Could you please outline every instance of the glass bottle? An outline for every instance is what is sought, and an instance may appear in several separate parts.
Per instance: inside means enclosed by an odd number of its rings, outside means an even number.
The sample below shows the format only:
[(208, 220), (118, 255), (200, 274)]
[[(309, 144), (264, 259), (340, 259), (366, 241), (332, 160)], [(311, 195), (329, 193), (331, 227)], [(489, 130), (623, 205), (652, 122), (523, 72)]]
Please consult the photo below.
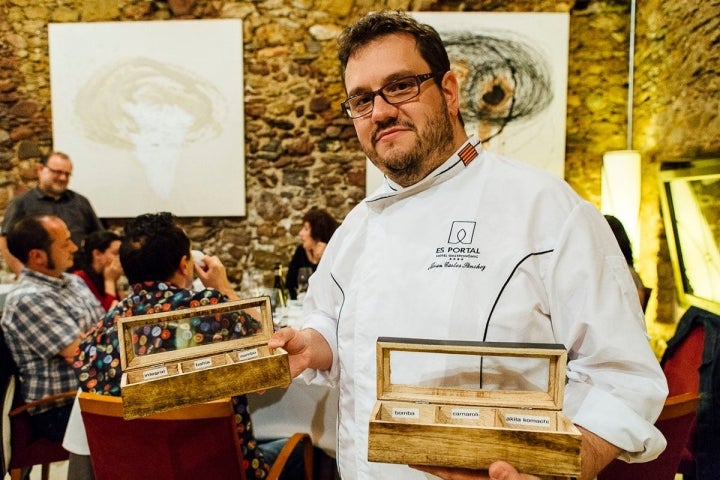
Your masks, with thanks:
[(287, 307), (288, 294), (287, 289), (285, 283), (283, 272), (283, 268), (281, 262), (276, 264), (274, 279), (273, 289), (275, 290), (277, 297), (277, 302), (276, 306), (282, 308)]

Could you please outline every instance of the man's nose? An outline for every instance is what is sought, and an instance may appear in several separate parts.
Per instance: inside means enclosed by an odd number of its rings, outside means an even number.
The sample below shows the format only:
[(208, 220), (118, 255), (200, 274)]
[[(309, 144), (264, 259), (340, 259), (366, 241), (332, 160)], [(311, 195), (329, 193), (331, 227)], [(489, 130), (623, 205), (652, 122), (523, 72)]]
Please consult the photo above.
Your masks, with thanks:
[(376, 94), (373, 100), (373, 110), (371, 114), (373, 119), (381, 119), (391, 117), (396, 117), (398, 112), (398, 107), (387, 102), (380, 94)]

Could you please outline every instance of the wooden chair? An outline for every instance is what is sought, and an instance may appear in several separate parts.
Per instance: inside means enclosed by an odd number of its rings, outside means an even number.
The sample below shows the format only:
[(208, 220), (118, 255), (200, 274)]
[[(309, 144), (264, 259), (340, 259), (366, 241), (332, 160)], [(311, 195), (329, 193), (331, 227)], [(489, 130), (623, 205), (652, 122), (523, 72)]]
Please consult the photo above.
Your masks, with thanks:
[(655, 426), (663, 433), (667, 441), (667, 448), (658, 458), (650, 462), (631, 464), (618, 460), (611, 462), (598, 476), (598, 480), (637, 480), (646, 478), (656, 480), (673, 480), (678, 472), (682, 473), (682, 462), (692, 455), (690, 448), (692, 444), (697, 410), (699, 401), (699, 368), (702, 361), (704, 338), (704, 331), (702, 327), (695, 327), (677, 348), (673, 355), (663, 360), (663, 369), (669, 386), (669, 396)]
[(658, 458), (649, 462), (631, 464), (617, 459), (610, 463), (598, 476), (598, 480), (638, 480), (642, 479), (665, 480), (673, 480), (677, 472), (683, 450), (688, 442), (694, 422), (700, 395), (696, 392), (691, 392), (668, 397), (663, 409), (655, 425), (664, 435), (668, 443), (667, 447)]
[(20, 385), (17, 367), (8, 349), (0, 328), (0, 397), (2, 401), (2, 455), (3, 475), (10, 471), (11, 480), (18, 480), (22, 478), (23, 470), (36, 465), (42, 465), (41, 479), (48, 480), (51, 463), (67, 460), (69, 456), (68, 452), (62, 447), (62, 441), (52, 441), (34, 434), (28, 410), (34, 407), (54, 403), (59, 400), (75, 397), (76, 391), (68, 392), (43, 398), (29, 403), (25, 403), (20, 392)]
[[(139, 480), (226, 479), (245, 479), (245, 467), (235, 423), (235, 416), (230, 399), (219, 400), (177, 409), (142, 418), (123, 420), (122, 398), (82, 392), (79, 397), (81, 413), (87, 436), (95, 480), (119, 480), (131, 478)], [(305, 479), (311, 480), (313, 475), (313, 448), (310, 435), (296, 432), (288, 441), (281, 451), (271, 469), (268, 479), (277, 480), (295, 446), (301, 441), (304, 445)]]
[[(700, 388), (699, 370), (702, 363), (705, 336), (703, 327), (698, 325), (694, 327), (677, 348), (672, 356), (664, 359), (663, 366), (668, 382), (670, 395), (685, 391), (699, 392)], [(678, 470), (686, 480), (696, 478), (696, 468), (694, 454), (695, 421), (693, 421), (689, 439), (681, 454)]]

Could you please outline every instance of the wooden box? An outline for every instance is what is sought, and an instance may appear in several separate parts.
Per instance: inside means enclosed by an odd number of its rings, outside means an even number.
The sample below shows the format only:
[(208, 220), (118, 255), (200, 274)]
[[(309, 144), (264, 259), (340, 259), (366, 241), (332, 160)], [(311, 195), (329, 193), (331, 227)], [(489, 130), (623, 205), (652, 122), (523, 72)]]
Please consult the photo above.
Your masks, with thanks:
[[(371, 416), (369, 426), (368, 460), (374, 462), (486, 469), (495, 460), (505, 460), (522, 472), (543, 475), (578, 477), (581, 471), (581, 432), (561, 413), (564, 390), (567, 353), (562, 345), (441, 341), (380, 337), (377, 342), (377, 401)], [(421, 374), (420, 362), (407, 359), (433, 359), (428, 365), (435, 365), (436, 359), (427, 354), (437, 355), (437, 360), (452, 357), (478, 369), (475, 386), (437, 385), (438, 379), (420, 384), (392, 380), (391, 358), (397, 357), (394, 364)], [(546, 390), (516, 390), (482, 389), (482, 365), (524, 364), (529, 361), (548, 374)]]
[[(118, 321), (120, 357), (122, 369), (121, 392), (126, 420), (180, 407), (290, 384), (291, 380), (287, 353), (282, 349), (271, 349), (266, 345), (273, 332), (273, 326), (269, 296), (247, 299), (172, 311), (125, 318)], [(252, 335), (240, 336), (254, 330)]]

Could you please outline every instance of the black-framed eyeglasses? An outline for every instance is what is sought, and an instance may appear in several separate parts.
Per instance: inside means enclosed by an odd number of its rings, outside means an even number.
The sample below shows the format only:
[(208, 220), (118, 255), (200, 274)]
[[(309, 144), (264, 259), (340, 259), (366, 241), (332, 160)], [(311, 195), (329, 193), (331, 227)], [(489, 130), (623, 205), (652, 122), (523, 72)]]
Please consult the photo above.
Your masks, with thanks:
[(63, 175), (67, 176), (68, 178), (72, 176), (72, 172), (56, 169), (50, 167), (46, 165), (44, 165), (45, 168), (49, 170), (53, 174), (58, 176)]
[(420, 87), (422, 83), (441, 74), (432, 72), (424, 74), (404, 77), (393, 81), (374, 91), (351, 96), (341, 103), (342, 110), (349, 118), (357, 118), (365, 116), (373, 112), (375, 96), (378, 95), (389, 104), (394, 105), (408, 101), (416, 97), (420, 94)]

